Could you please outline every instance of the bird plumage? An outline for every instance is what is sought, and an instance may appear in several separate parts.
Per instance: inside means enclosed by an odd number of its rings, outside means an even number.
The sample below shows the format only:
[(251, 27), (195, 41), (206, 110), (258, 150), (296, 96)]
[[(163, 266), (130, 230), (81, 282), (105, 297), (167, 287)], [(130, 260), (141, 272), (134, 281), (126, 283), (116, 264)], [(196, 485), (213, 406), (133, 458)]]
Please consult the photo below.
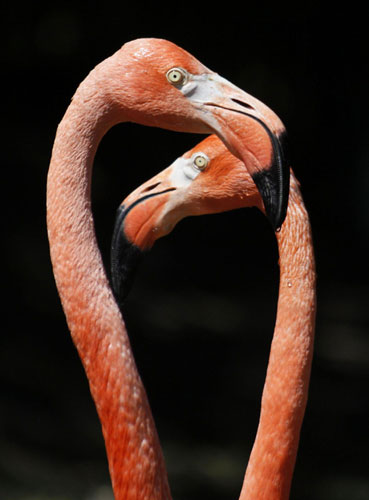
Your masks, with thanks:
[[(291, 190), (286, 219), (280, 231), (276, 233), (279, 253), (280, 281), (277, 317), (262, 399), (259, 426), (246, 472), (240, 500), (262, 499), (269, 500), (288, 500), (307, 397), (313, 348), (315, 317), (315, 266), (310, 223), (297, 180), (291, 171)], [(147, 251), (157, 239), (168, 233), (183, 217), (218, 212), (245, 207), (256, 206), (264, 212), (262, 200), (251, 177), (243, 167), (242, 163), (229, 152), (217, 137), (210, 136), (177, 160), (173, 164), (137, 189), (124, 200), (123, 205), (126, 209), (126, 218), (119, 220), (114, 236), (119, 237), (119, 233), (134, 247)], [(187, 170), (191, 167), (196, 170), (195, 158), (200, 152), (210, 160), (204, 170), (194, 176)], [(188, 178), (188, 183), (178, 182), (180, 168)], [(128, 291), (124, 283), (119, 286), (120, 290)], [(152, 197), (146, 197), (149, 189)]]
[[(285, 129), (277, 116), (266, 106), (212, 72), (187, 53), (170, 42), (153, 39), (143, 39), (126, 44), (112, 56), (97, 66), (80, 85), (57, 130), (48, 176), (47, 191), (47, 222), (54, 275), (71, 334), (84, 366), (102, 426), (114, 492), (116, 500), (161, 500), (171, 498), (161, 449), (145, 391), (136, 368), (124, 322), (108, 282), (96, 240), (90, 199), (92, 168), (94, 157), (100, 141), (109, 128), (118, 122), (129, 121), (181, 131), (201, 133), (216, 132), (243, 161), (252, 174), (258, 174), (259, 190), (263, 183), (259, 176), (266, 170), (266, 179), (269, 186), (272, 171), (276, 189), (262, 192), (270, 219), (275, 227), (283, 221), (288, 195), (288, 185), (279, 178), (281, 171), (287, 172), (281, 139)], [(185, 68), (188, 80), (179, 86), (168, 81), (168, 70), (178, 66)]]

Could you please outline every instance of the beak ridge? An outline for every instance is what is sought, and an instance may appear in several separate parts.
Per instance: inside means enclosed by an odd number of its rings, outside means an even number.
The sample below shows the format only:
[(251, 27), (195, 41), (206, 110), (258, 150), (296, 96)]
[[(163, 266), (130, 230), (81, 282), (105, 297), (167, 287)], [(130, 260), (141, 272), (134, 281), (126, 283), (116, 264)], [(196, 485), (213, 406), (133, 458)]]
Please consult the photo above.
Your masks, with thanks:
[[(161, 196), (176, 190), (173, 186), (165, 188), (161, 182), (152, 183), (154, 179), (157, 181), (159, 177), (157, 176), (143, 185), (145, 189), (140, 188), (129, 195), (122, 204), (118, 208), (115, 221), (111, 246), (111, 282), (113, 291), (118, 304), (122, 305), (132, 286), (137, 269), (144, 255), (151, 247), (153, 243), (147, 236), (153, 234), (147, 230), (144, 232), (146, 238), (142, 247), (137, 241), (129, 238), (126, 233), (128, 227), (125, 227), (126, 219), (131, 210), (147, 200), (156, 197), (160, 204), (153, 207), (160, 206), (163, 202), (163, 196)], [(144, 209), (145, 214), (151, 212)], [(157, 232), (155, 239), (159, 236)]]
[(213, 130), (227, 145), (234, 155), (243, 161), (258, 188), (263, 200), (266, 214), (274, 229), (278, 230), (282, 224), (286, 215), (288, 203), (290, 166), (288, 161), (286, 133), (284, 125), (275, 113), (262, 102), (237, 87), (230, 82), (216, 74), (212, 74), (206, 82), (199, 82), (198, 90), (193, 92), (190, 97), (199, 109), (205, 110), (204, 119)]
[(122, 204), (117, 211), (112, 240), (111, 247), (111, 279), (113, 292), (118, 305), (122, 305), (132, 286), (136, 271), (143, 257), (144, 253), (141, 249), (129, 241), (126, 236), (124, 230), (124, 221), (131, 207), (126, 207)]
[(258, 189), (263, 200), (266, 214), (272, 225), (275, 231), (278, 231), (283, 223), (286, 216), (289, 196), (290, 174), (289, 161), (288, 159), (286, 133), (283, 133), (279, 138), (271, 133), (270, 136), (273, 147), (273, 157), (271, 166), (251, 175)]

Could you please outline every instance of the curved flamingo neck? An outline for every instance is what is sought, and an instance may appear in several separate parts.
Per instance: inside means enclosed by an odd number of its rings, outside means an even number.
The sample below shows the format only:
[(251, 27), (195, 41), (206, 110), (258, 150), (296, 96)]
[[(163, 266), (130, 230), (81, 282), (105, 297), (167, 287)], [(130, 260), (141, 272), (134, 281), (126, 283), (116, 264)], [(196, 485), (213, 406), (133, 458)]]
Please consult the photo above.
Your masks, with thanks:
[(312, 358), (315, 318), (315, 265), (310, 224), (296, 180), (292, 175), (290, 198), (286, 220), (277, 236), (280, 260), (280, 284), (277, 317), (261, 404), (261, 414), (256, 438), (250, 457), (241, 494), (239, 500), (288, 500), (296, 457), (301, 427), (306, 405)]
[(91, 208), (90, 191), (92, 164), (98, 144), (105, 133), (114, 123), (124, 120), (93, 84), (94, 75), (90, 75), (80, 87), (58, 128), (49, 169), (47, 189), (47, 221), (51, 256), (56, 282), (73, 340), (77, 348), (85, 369), (102, 426), (115, 498), (117, 500), (170, 500), (170, 494), (164, 462), (157, 434), (144, 387), (138, 374), (123, 320), (108, 283), (96, 239)]

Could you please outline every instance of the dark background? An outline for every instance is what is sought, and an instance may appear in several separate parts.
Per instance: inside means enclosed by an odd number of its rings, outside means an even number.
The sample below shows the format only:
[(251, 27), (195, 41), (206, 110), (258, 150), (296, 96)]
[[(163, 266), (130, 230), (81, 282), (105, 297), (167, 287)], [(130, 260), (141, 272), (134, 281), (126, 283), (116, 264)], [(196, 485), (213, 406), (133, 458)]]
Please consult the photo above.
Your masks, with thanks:
[[(294, 10), (279, 3), (245, 5), (173, 3), (164, 8), (161, 4), (102, 3), (99, 8), (67, 2), (59, 5), (16, 4), (4, 7), (3, 24), (2, 158), (3, 242), (3, 297), (5, 325), (0, 338), (0, 498), (9, 500), (62, 499), (104, 500), (111, 498), (103, 442), (85, 376), (66, 326), (50, 268), (45, 222), (45, 182), (55, 130), (79, 82), (96, 64), (133, 38), (152, 36), (170, 39), (193, 54), (207, 66), (266, 103), (280, 116), (288, 128), (295, 172), (300, 181), (313, 226), (318, 275), (318, 309), (315, 350), (309, 400), (302, 433), (291, 498), (306, 500), (360, 500), (369, 498), (369, 312), (368, 247), (369, 217), (367, 12), (345, 5), (344, 10), (326, 11), (310, 2)], [(278, 288), (277, 250), (270, 224), (255, 210), (248, 210), (184, 220), (169, 237), (159, 241), (143, 264), (126, 307), (125, 316), (137, 363), (146, 387), (165, 452), (174, 499), (237, 499), (257, 425), (260, 399), (274, 323)], [(129, 192), (199, 141), (199, 136), (123, 124), (112, 129), (103, 140), (94, 165), (93, 203), (99, 242), (107, 262), (116, 207)]]

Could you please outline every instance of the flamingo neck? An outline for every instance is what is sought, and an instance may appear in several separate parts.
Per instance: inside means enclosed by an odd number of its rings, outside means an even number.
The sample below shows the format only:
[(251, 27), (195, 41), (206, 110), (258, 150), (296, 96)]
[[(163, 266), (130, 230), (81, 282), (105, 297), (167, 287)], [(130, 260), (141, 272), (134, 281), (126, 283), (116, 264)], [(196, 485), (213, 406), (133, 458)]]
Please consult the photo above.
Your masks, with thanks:
[(286, 220), (277, 236), (280, 260), (280, 281), (277, 317), (261, 404), (261, 414), (255, 442), (252, 450), (239, 500), (288, 500), (296, 457), (301, 427), (306, 405), (312, 358), (315, 318), (315, 265), (310, 224), (296, 180), (292, 177), (290, 199)]
[(98, 144), (108, 129), (122, 119), (93, 84), (94, 77), (90, 75), (80, 87), (58, 128), (49, 169), (47, 189), (47, 221), (52, 263), (56, 282), (72, 337), (84, 366), (102, 426), (115, 500), (145, 499), (156, 500), (170, 500), (170, 494), (164, 462), (157, 434), (144, 387), (139, 377), (123, 320), (108, 283), (95, 235), (90, 196), (91, 174), (93, 161)]

